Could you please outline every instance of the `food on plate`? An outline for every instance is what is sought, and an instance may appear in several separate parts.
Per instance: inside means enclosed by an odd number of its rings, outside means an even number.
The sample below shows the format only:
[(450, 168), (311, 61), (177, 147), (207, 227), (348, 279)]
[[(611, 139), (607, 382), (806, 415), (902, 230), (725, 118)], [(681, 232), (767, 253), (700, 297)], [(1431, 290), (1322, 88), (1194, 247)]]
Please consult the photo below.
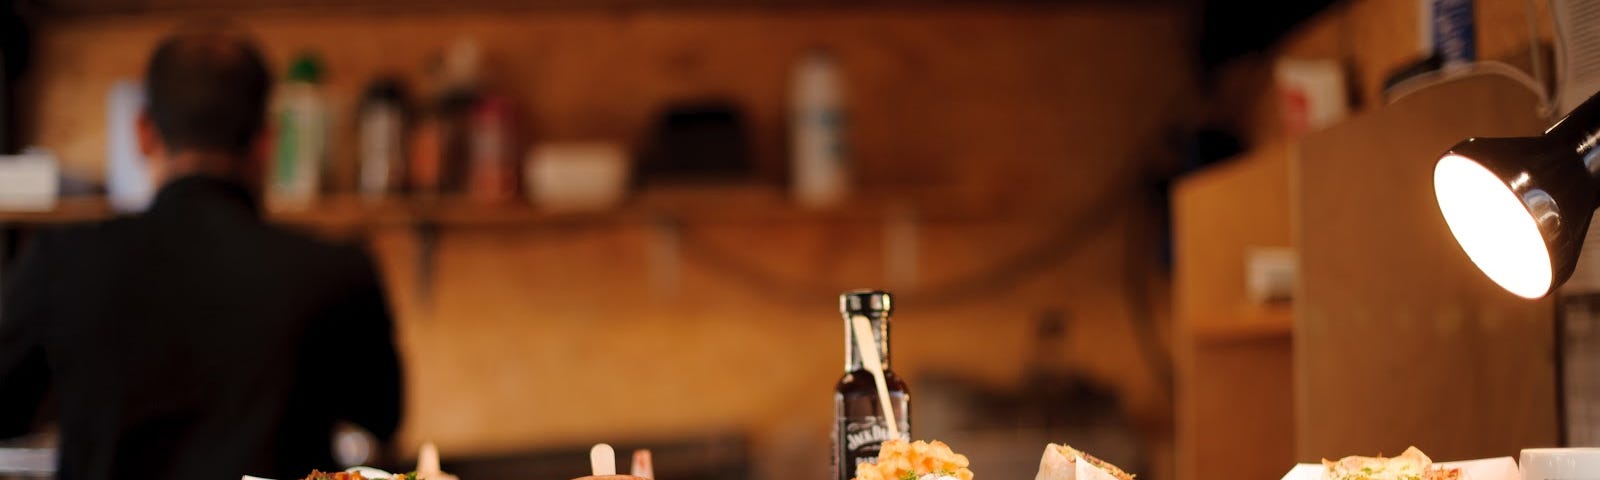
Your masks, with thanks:
[(357, 471), (335, 472), (323, 472), (314, 470), (302, 480), (418, 480), (417, 474), (414, 472), (406, 474), (393, 474), (389, 476), (378, 476), (368, 477)]
[[(1109, 463), (1069, 446), (1051, 443), (1047, 445), (1036, 480), (1087, 480), (1086, 477), (1099, 478), (1110, 478), (1118, 480), (1134, 480), (1134, 476)], [(1089, 472), (1085, 469), (1079, 469), (1082, 466), (1092, 467), (1099, 472)]]
[(1348, 456), (1336, 462), (1324, 459), (1328, 480), (1459, 480), (1463, 477), (1460, 468), (1446, 468), (1433, 466), (1430, 458), (1413, 446), (1404, 451), (1401, 455), (1394, 457), (1374, 457)]
[[(432, 442), (424, 442), (419, 449), (417, 469), (411, 473), (399, 474), (392, 474), (386, 471), (375, 468), (363, 466), (354, 467), (342, 472), (323, 472), (314, 470), (302, 480), (457, 480), (456, 476), (445, 473), (440, 470), (438, 450)], [(245, 476), (243, 480), (265, 480), (255, 477)]]
[(953, 452), (949, 446), (939, 441), (926, 442), (922, 441), (908, 442), (901, 440), (891, 440), (883, 443), (880, 448), (876, 463), (861, 463), (857, 468), (855, 480), (973, 480), (973, 472), (967, 468), (969, 464), (968, 459), (963, 455)]

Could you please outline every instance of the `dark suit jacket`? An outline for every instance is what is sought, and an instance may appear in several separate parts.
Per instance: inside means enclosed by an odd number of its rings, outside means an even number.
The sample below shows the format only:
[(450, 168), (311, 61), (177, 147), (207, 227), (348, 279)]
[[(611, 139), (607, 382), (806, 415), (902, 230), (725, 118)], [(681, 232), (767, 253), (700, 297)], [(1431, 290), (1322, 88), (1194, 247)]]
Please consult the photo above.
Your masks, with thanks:
[(330, 429), (338, 419), (353, 421), (386, 440), (396, 429), (401, 409), (401, 378), (385, 296), (370, 258), (358, 248), (328, 245), (263, 224), (253, 197), (236, 184), (198, 176), (176, 180), (161, 189), (148, 212), (142, 215), (35, 235), (6, 282), (0, 308), (0, 439), (27, 432), (48, 388), (55, 389), (61, 440), (59, 479), (234, 479), (246, 474), (282, 479), (299, 479), (314, 468), (331, 469)]

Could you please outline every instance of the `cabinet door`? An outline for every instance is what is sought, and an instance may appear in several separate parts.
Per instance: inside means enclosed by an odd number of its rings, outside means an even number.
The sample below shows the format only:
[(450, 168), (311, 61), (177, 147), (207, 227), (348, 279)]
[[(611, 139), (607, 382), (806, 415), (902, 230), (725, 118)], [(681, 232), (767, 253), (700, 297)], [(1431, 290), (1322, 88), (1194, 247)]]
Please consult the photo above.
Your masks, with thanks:
[(1295, 350), (1297, 459), (1305, 462), (1351, 454), (1396, 454), (1413, 444), (1439, 460), (1517, 455), (1520, 448), (1555, 444), (1557, 437), (1557, 403), (1554, 363), (1554, 314), (1551, 300), (1527, 301), (1502, 291), (1479, 272), (1455, 243), (1439, 213), (1433, 194), (1432, 167), (1440, 154), (1462, 138), (1537, 135), (1546, 123), (1536, 115), (1536, 96), (1512, 81), (1498, 76), (1474, 76), (1431, 87), (1369, 114), (1304, 139), (1296, 168), (1295, 244), (1301, 249), (1300, 289), (1295, 308)]

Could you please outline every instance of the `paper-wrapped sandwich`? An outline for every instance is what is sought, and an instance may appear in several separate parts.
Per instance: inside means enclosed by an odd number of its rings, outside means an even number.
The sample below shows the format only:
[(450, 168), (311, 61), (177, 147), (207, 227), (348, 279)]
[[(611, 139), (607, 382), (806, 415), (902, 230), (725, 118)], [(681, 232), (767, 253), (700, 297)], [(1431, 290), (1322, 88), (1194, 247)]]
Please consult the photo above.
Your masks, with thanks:
[(1071, 447), (1052, 443), (1047, 446), (1041, 460), (1039, 471), (1035, 480), (1133, 480), (1134, 476), (1123, 471), (1117, 467)]

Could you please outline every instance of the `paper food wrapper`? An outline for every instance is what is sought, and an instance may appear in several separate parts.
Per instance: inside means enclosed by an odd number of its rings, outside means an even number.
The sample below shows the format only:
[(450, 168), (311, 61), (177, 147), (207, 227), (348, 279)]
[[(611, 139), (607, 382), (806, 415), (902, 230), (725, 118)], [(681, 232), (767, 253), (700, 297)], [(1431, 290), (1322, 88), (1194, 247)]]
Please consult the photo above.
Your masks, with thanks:
[(1069, 459), (1059, 451), (1058, 445), (1050, 444), (1046, 448), (1041, 460), (1040, 468), (1035, 480), (1118, 480), (1114, 476), (1086, 462), (1081, 461), (1075, 462)]
[[(1461, 468), (1463, 480), (1522, 480), (1518, 468), (1514, 459), (1510, 457), (1497, 457), (1499, 458), (1435, 463), (1434, 465), (1446, 468)], [(1281, 480), (1326, 480), (1326, 468), (1320, 464), (1299, 464), (1289, 471)]]

